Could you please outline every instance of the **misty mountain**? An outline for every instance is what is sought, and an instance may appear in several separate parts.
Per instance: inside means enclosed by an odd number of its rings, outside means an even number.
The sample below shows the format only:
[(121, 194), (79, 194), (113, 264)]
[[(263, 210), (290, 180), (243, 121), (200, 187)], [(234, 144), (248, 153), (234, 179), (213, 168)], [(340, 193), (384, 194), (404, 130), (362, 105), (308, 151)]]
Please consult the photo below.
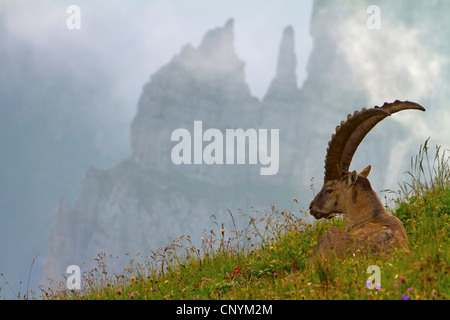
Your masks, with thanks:
[[(261, 101), (251, 94), (245, 78), (245, 62), (240, 59), (235, 50), (233, 20), (207, 32), (198, 46), (186, 45), (172, 59), (153, 74), (142, 90), (130, 131), (130, 155), (107, 170), (101, 163), (87, 170), (73, 204), (64, 195), (58, 205), (49, 240), (45, 263), (44, 277), (59, 279), (69, 265), (74, 264), (89, 268), (100, 251), (121, 256), (125, 253), (148, 252), (183, 234), (189, 234), (198, 241), (203, 232), (212, 228), (210, 215), (214, 214), (219, 222), (229, 222), (227, 209), (235, 213), (238, 207), (248, 212), (251, 205), (258, 210), (269, 210), (273, 203), (279, 210), (291, 208), (292, 199), (297, 198), (301, 204), (294, 211), (306, 208), (313, 196), (309, 189), (313, 176), (316, 190), (321, 186), (326, 146), (335, 127), (352, 111), (397, 99), (417, 101), (428, 110), (425, 114), (399, 114), (383, 121), (367, 137), (355, 155), (352, 168), (359, 170), (372, 163), (371, 183), (376, 191), (393, 188), (409, 165), (409, 158), (426, 138), (424, 134), (441, 133), (448, 115), (447, 99), (450, 70), (448, 62), (448, 23), (444, 15), (448, 3), (441, 1), (418, 3), (412, 6), (410, 1), (381, 2), (381, 29), (369, 29), (366, 24), (369, 1), (315, 1), (310, 28), (313, 45), (308, 64), (308, 79), (300, 86), (296, 80), (295, 30), (289, 25), (281, 33), (276, 71), (266, 94)], [(11, 86), (24, 85), (11, 79), (1, 79), (2, 99), (9, 108), (19, 102), (40, 110), (53, 109), (46, 112), (7, 113), (9, 118), (2, 118), (3, 138), (12, 133), (20, 139), (20, 129), (51, 135), (47, 145), (23, 140), (23, 147), (36, 152), (26, 159), (11, 153), (9, 161), (39, 161), (39, 153), (69, 152), (63, 146), (69, 144), (81, 147), (73, 151), (93, 155), (100, 148), (89, 139), (97, 134), (95, 124), (82, 122), (100, 117), (84, 117), (83, 113), (96, 113), (92, 105), (102, 104), (102, 96), (108, 96), (108, 90), (89, 95), (92, 82), (68, 95), (58, 96), (58, 85), (80, 87), (63, 81), (74, 81), (60, 70), (48, 78), (46, 90), (55, 90), (54, 101), (24, 101), (8, 96)], [(194, 131), (194, 121), (201, 120), (205, 129), (280, 129), (280, 166), (277, 175), (263, 177), (259, 173), (260, 165), (175, 165), (171, 160), (171, 151), (176, 143), (170, 140), (172, 132), (179, 128)], [(25, 87), (29, 90), (43, 90), (37, 78), (30, 78)], [(14, 63), (3, 46), (0, 56), (13, 69)], [(67, 170), (74, 172), (88, 161), (75, 164), (68, 163)], [(62, 196), (77, 188), (77, 186), (61, 188)], [(16, 63), (18, 70), (26, 74), (26, 63)], [(24, 48), (24, 62), (33, 54)], [(41, 75), (45, 76), (47, 70), (43, 62)], [(64, 124), (68, 112), (72, 121)], [(447, 138), (439, 136), (440, 142), (449, 142)], [(10, 182), (17, 175), (10, 172)], [(63, 174), (56, 172), (53, 179)]]
[[(292, 199), (299, 198), (301, 210), (307, 206), (312, 196), (309, 187), (313, 176), (318, 189), (321, 180), (326, 146), (335, 127), (348, 113), (396, 99), (417, 101), (430, 110), (442, 108), (440, 94), (434, 91), (432, 96), (422, 90), (409, 90), (423, 84), (417, 70), (426, 78), (435, 79), (433, 64), (448, 47), (443, 45), (445, 35), (436, 32), (436, 24), (429, 23), (428, 18), (442, 15), (439, 11), (441, 3), (421, 3), (421, 10), (415, 11), (407, 1), (382, 2), (382, 30), (369, 30), (366, 25), (368, 2), (337, 4), (332, 1), (315, 1), (311, 29), (314, 45), (308, 65), (308, 78), (300, 88), (296, 81), (295, 32), (291, 26), (286, 27), (281, 36), (276, 73), (263, 100), (259, 100), (252, 96), (245, 81), (245, 63), (237, 56), (233, 43), (233, 20), (229, 20), (224, 26), (208, 31), (198, 47), (187, 45), (167, 64), (158, 70), (144, 87), (138, 103), (138, 110), (131, 126), (131, 156), (109, 170), (89, 169), (73, 206), (63, 198), (60, 203), (50, 238), (44, 275), (57, 278), (69, 264), (89, 262), (101, 251), (115, 255), (140, 252), (165, 245), (167, 241), (186, 233), (198, 239), (211, 225), (211, 214), (226, 222), (227, 208), (236, 213), (237, 207), (247, 211), (250, 206), (263, 210), (274, 204), (281, 210), (290, 208)], [(276, 128), (280, 130), (280, 170), (275, 176), (260, 176), (255, 165), (174, 165), (170, 157), (174, 143), (170, 141), (171, 133), (179, 127), (192, 131), (195, 120), (202, 120), (204, 127), (222, 130), (229, 128)], [(394, 186), (385, 184), (400, 177), (416, 147), (428, 137), (413, 137), (410, 123), (387, 119), (370, 133), (356, 154), (353, 167), (358, 170), (371, 163), (374, 168), (371, 180), (375, 190)], [(412, 55), (406, 65), (395, 62), (402, 50), (415, 49), (419, 62)], [(384, 37), (396, 45), (394, 54), (378, 46)], [(418, 29), (414, 16), (417, 11), (426, 20)], [(358, 45), (357, 40), (378, 45), (362, 50)], [(372, 70), (394, 74), (394, 85), (384, 75)], [(449, 30), (445, 19), (438, 20), (441, 30)], [(442, 78), (448, 82), (448, 62)], [(342, 46), (352, 41), (355, 51)], [(404, 42), (398, 40), (402, 35), (410, 40)], [(384, 64), (394, 69), (387, 70)]]
[[(101, 67), (89, 55), (79, 55), (82, 47), (74, 40), (62, 56), (54, 56), (59, 44), (54, 44), (44, 49), (37, 47), (18, 37), (14, 37), (6, 25), (7, 13), (1, 10), (0, 15), (0, 106), (0, 251), (0, 269), (16, 292), (20, 280), (25, 281), (33, 258), (39, 252), (43, 255), (42, 248), (54, 219), (55, 202), (62, 193), (73, 199), (77, 194), (80, 178), (90, 165), (108, 167), (129, 153), (127, 125), (123, 127), (105, 112), (107, 108), (117, 108), (119, 102), (109, 97), (114, 86)], [(90, 70), (86, 77), (79, 77), (80, 71)], [(9, 290), (3, 290), (1, 295), (10, 294)], [(34, 270), (39, 270), (39, 258)]]
[(258, 128), (258, 116), (261, 106), (257, 98), (252, 96), (245, 81), (244, 64), (235, 53), (233, 41), (233, 20), (229, 20), (224, 27), (210, 30), (197, 48), (187, 45), (170, 62), (155, 73), (144, 87), (138, 105), (138, 112), (131, 126), (132, 156), (109, 170), (100, 170), (92, 168), (87, 172), (75, 204), (71, 207), (65, 198), (61, 198), (49, 244), (46, 272), (53, 277), (62, 273), (68, 260), (82, 263), (101, 251), (116, 254), (154, 249), (183, 234), (200, 235), (211, 223), (212, 213), (220, 219), (227, 215), (227, 208), (234, 211), (239, 207), (246, 208), (255, 204), (262, 204), (268, 208), (272, 202), (267, 196), (277, 194), (287, 202), (289, 198), (283, 194), (286, 188), (275, 193), (270, 186), (265, 186), (257, 179), (259, 168), (249, 165), (173, 165), (170, 156), (174, 143), (170, 141), (171, 133), (178, 128), (185, 128), (192, 131), (194, 120), (202, 120), (204, 128), (215, 128), (224, 131), (229, 128)]

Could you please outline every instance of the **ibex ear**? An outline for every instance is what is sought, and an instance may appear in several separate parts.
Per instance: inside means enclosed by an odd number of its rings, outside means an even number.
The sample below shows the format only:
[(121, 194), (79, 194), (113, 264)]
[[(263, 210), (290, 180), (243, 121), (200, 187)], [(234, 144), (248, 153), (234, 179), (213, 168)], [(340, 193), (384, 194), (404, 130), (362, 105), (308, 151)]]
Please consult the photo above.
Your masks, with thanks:
[(367, 178), (371, 171), (371, 165), (368, 165), (367, 167), (362, 170), (359, 174), (362, 176)]
[(349, 187), (353, 186), (356, 182), (358, 177), (358, 173), (355, 171), (353, 171), (349, 176), (347, 182), (347, 183)]

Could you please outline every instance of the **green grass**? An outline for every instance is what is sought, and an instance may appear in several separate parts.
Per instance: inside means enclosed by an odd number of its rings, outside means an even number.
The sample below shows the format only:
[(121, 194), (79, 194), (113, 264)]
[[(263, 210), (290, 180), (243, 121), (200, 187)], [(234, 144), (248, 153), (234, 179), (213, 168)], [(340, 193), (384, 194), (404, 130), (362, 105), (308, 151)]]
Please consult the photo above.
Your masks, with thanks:
[[(132, 258), (129, 267), (121, 274), (108, 274), (105, 254), (99, 254), (98, 267), (83, 276), (82, 290), (68, 291), (63, 284), (44, 291), (42, 297), (48, 299), (272, 299), (449, 299), (449, 263), (450, 170), (446, 154), (438, 146), (433, 161), (428, 160), (428, 140), (420, 149), (418, 156), (412, 159), (410, 181), (402, 184), (388, 210), (403, 222), (409, 238), (410, 253), (396, 252), (386, 255), (363, 255), (351, 256), (344, 260), (325, 261), (313, 264), (309, 261), (312, 250), (319, 239), (331, 225), (344, 228), (344, 221), (336, 218), (330, 221), (306, 222), (307, 213), (297, 210), (279, 212), (274, 208), (266, 212), (229, 213), (234, 226), (234, 214), (244, 215), (248, 220), (248, 227), (241, 229), (225, 230), (216, 223), (217, 229), (203, 235), (200, 247), (194, 246), (189, 236), (185, 235), (140, 262)], [(372, 265), (379, 265), (381, 273), (381, 288), (369, 289), (365, 286), (369, 276), (366, 269)], [(293, 206), (299, 205), (294, 198)]]

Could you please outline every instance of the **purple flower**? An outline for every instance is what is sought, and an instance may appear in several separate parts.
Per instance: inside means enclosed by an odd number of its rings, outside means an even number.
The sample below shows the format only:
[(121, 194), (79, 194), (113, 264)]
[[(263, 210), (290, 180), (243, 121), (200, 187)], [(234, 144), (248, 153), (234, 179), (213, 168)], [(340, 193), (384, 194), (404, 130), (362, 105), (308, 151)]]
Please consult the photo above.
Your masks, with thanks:
[(410, 297), (405, 294), (402, 295), (402, 300), (410, 300)]
[(380, 289), (381, 291), (381, 284), (375, 283), (374, 284), (373, 283), (374, 287), (372, 287), (372, 282), (368, 281), (364, 284), (368, 287), (366, 288), (372, 289), (374, 288), (379, 291)]
[(413, 289), (412, 288), (408, 288), (407, 291), (408, 293), (409, 291), (409, 293), (413, 291)]

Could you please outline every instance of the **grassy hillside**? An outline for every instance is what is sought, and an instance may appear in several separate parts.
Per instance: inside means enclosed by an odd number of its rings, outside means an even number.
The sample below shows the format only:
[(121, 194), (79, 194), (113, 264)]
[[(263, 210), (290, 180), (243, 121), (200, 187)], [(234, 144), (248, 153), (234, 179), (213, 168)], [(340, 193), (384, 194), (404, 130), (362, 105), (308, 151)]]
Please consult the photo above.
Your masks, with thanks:
[[(434, 158), (429, 159), (427, 142), (411, 162), (408, 182), (403, 183), (387, 209), (403, 222), (409, 238), (410, 253), (397, 252), (387, 255), (365, 255), (351, 256), (344, 260), (325, 261), (314, 265), (310, 262), (310, 254), (317, 241), (331, 225), (345, 228), (345, 221), (336, 218), (330, 221), (304, 222), (308, 214), (297, 210), (278, 212), (275, 207), (267, 212), (230, 213), (230, 218), (234, 223), (234, 216), (238, 214), (247, 216), (249, 222), (247, 227), (241, 230), (225, 230), (217, 223), (217, 229), (203, 235), (201, 247), (193, 246), (189, 236), (185, 235), (139, 263), (132, 259), (129, 267), (121, 274), (109, 274), (106, 261), (107, 257), (103, 253), (98, 256), (99, 267), (83, 276), (82, 290), (67, 291), (64, 284), (45, 291), (42, 297), (52, 299), (282, 299), (446, 299), (450, 297), (449, 268), (449, 254), (450, 172), (447, 155), (438, 146)], [(373, 264), (380, 268), (381, 279), (374, 289), (369, 289), (367, 268)], [(299, 207), (298, 201), (294, 199), (292, 207)]]

